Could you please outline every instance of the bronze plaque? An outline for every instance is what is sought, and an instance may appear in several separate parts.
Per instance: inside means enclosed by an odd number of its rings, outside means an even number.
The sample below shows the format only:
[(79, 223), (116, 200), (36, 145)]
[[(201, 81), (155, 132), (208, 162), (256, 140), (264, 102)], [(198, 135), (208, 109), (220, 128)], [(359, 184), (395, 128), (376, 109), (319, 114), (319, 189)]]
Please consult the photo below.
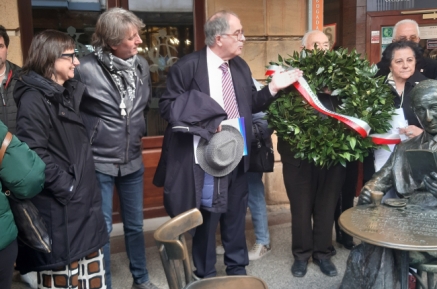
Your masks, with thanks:
[(391, 248), (403, 250), (428, 251), (437, 250), (437, 210), (428, 209), (415, 205), (409, 205), (399, 208), (390, 207), (383, 205), (378, 206), (370, 205), (363, 205), (354, 207), (346, 211), (340, 216), (339, 223), (342, 229), (349, 234), (365, 242), (376, 245)]

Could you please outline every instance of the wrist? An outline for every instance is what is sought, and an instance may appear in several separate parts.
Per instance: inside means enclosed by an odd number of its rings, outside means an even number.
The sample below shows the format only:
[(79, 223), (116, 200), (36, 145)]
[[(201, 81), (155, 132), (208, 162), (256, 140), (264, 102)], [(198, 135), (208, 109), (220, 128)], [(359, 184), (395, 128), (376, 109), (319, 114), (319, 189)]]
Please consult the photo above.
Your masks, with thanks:
[(278, 89), (277, 91), (276, 87), (272, 87), (274, 86), (271, 81), (268, 86), (270, 92), (272, 96), (274, 96), (278, 93)]

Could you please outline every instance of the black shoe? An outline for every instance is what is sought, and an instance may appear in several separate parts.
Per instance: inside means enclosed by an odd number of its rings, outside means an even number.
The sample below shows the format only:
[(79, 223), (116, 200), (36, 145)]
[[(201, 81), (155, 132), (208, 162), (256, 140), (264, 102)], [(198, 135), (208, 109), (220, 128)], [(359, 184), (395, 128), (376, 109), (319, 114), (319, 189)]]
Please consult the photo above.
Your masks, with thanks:
[(321, 271), (326, 275), (332, 277), (338, 275), (337, 270), (335, 266), (330, 259), (313, 259), (314, 263), (318, 265), (319, 266)]
[(332, 244), (329, 248), (328, 246), (328, 250), (332, 253), (330, 253), (331, 257), (335, 255), (337, 254), (335, 253), (337, 253), (335, 248)]
[(291, 268), (291, 273), (292, 271), (293, 276), (298, 277), (302, 277), (306, 275), (308, 262), (307, 260), (295, 260)]

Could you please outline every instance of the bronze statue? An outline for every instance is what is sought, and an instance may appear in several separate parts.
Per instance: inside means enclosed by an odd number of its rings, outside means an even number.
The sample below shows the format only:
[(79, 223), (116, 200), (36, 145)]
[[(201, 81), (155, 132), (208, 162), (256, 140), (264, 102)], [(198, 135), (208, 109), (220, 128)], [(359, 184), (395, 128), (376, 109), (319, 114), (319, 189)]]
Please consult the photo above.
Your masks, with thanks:
[[(381, 191), (385, 193), (393, 187), (399, 197), (407, 199), (409, 204), (437, 208), (437, 172), (432, 172), (424, 177), (421, 182), (415, 181), (405, 154), (406, 150), (419, 149), (437, 151), (437, 80), (423, 80), (410, 92), (412, 108), (424, 130), (423, 133), (398, 145), (386, 163), (363, 187), (359, 198), (358, 205), (372, 203), (370, 191)], [(363, 243), (351, 251), (347, 264), (347, 268), (340, 288), (396, 288), (399, 281), (398, 274), (398, 267), (399, 257), (394, 250)], [(410, 264), (415, 265), (432, 261), (437, 259), (437, 252), (414, 252), (409, 252)]]

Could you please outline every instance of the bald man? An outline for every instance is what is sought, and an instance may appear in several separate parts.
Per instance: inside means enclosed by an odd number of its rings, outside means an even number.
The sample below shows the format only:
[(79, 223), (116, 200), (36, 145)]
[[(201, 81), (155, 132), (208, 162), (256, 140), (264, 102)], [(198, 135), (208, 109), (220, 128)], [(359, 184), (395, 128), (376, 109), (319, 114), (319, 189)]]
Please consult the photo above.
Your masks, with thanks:
[[(346, 169), (340, 165), (321, 168), (310, 162), (294, 157), (298, 149), (290, 146), (284, 139), (278, 138), (278, 148), (283, 166), (283, 178), (289, 200), (292, 217), (292, 253), (294, 257), (294, 262), (291, 269), (292, 274), (296, 277), (302, 277), (306, 274), (308, 262), (311, 257), (314, 263), (318, 265), (323, 273), (328, 276), (337, 276), (336, 266), (330, 260), (332, 253), (330, 247), (332, 247), (332, 228), (334, 221), (334, 213), (339, 195), (344, 181)], [(308, 49), (329, 49), (328, 37), (322, 31), (310, 31), (305, 34), (302, 41), (302, 47)], [(333, 98), (328, 95), (318, 94), (319, 98), (328, 109), (334, 109), (337, 105), (331, 102)]]

